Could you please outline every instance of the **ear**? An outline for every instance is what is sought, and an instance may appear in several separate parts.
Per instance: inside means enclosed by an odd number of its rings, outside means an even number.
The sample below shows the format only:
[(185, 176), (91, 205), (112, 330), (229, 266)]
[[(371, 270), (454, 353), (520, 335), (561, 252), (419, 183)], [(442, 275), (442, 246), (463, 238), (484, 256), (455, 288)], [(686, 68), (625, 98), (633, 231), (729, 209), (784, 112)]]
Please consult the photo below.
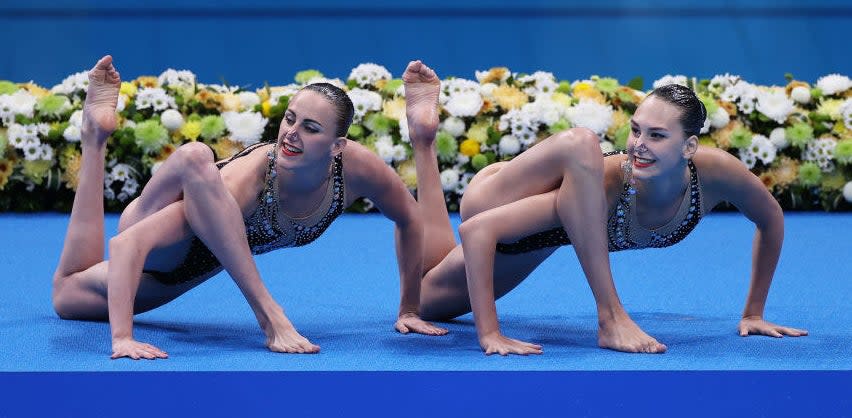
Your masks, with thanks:
[(343, 137), (338, 137), (333, 143), (331, 148), (331, 152), (332, 156), (336, 156), (340, 154), (345, 148), (348, 142), (347, 138)]
[(686, 139), (683, 148), (683, 155), (685, 159), (691, 159), (698, 150), (698, 143), (699, 145), (698, 139), (696, 135), (693, 135)]

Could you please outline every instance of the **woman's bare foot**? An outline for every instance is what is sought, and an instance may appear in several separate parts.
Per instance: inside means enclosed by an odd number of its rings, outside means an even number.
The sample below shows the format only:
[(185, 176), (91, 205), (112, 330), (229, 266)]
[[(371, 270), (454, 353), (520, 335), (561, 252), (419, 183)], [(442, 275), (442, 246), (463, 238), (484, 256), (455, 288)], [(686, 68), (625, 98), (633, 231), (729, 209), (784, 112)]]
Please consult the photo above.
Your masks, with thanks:
[(117, 123), (116, 107), (121, 83), (120, 75), (113, 65), (111, 56), (107, 55), (100, 59), (97, 63), (88, 73), (89, 83), (83, 113), (83, 131), (92, 135), (83, 135), (82, 142), (86, 145), (92, 145), (99, 148), (103, 146), (108, 136), (116, 129)]
[(409, 63), (402, 77), (404, 82), (406, 101), (406, 113), (410, 136), (413, 145), (425, 145), (431, 147), (434, 140), (439, 122), (438, 111), (438, 100), (440, 89), (440, 81), (434, 70), (433, 70), (418, 60)]
[(614, 319), (605, 321), (603, 320), (599, 321), (599, 331), (598, 342), (600, 347), (617, 351), (636, 353), (664, 353), (668, 348), (641, 330), (637, 324), (625, 314)]

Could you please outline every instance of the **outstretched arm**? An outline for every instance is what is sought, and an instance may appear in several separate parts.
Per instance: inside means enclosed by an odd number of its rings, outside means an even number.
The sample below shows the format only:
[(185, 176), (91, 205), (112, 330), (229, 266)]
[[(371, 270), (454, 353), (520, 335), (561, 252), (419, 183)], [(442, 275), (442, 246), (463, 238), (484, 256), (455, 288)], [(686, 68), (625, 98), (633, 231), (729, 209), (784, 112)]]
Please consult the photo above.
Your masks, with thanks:
[(752, 257), (751, 282), (742, 317), (737, 330), (741, 336), (754, 335), (766, 335), (775, 337), (807, 335), (807, 331), (772, 324), (763, 319), (766, 300), (780, 255), (784, 236), (784, 224), (783, 213), (780, 206), (757, 177), (744, 167), (740, 161), (726, 153), (713, 152), (708, 176), (703, 176), (701, 180), (708, 179), (709, 190), (718, 191), (719, 198), (733, 204), (750, 220), (755, 224), (756, 230), (753, 242)]
[(396, 251), (401, 282), (400, 291), (400, 309), (395, 328), (402, 333), (414, 332), (430, 335), (446, 335), (446, 329), (436, 327), (429, 323), (421, 320), (419, 316), (420, 288), (423, 266), (423, 251), (424, 229), (422, 217), (416, 202), (396, 173), (379, 158), (369, 150), (357, 143), (350, 143), (347, 147), (347, 159), (354, 163), (346, 165), (352, 169), (346, 173), (348, 179), (352, 182), (351, 190), (358, 196), (363, 196), (373, 201), (385, 216), (396, 224), (395, 233)]

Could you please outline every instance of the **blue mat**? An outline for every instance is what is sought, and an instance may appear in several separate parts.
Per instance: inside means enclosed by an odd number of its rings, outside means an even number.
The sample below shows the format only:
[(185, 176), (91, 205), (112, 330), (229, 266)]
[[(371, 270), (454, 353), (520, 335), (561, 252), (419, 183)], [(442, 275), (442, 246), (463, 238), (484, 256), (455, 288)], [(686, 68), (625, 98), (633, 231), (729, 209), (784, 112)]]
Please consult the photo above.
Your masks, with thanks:
[[(398, 302), (398, 279), (393, 248), (393, 224), (378, 215), (344, 215), (314, 244), (301, 248), (283, 250), (257, 257), (258, 266), (269, 288), (301, 333), (323, 348), (319, 355), (285, 355), (268, 352), (251, 310), (229, 277), (223, 273), (168, 305), (136, 317), (135, 336), (167, 350), (171, 358), (157, 361), (109, 361), (110, 345), (108, 323), (59, 320), (50, 304), (50, 280), (61, 249), (67, 214), (0, 215), (0, 268), (6, 283), (0, 295), (0, 345), (0, 371), (285, 371), (538, 370), (852, 370), (852, 316), (849, 299), (852, 294), (852, 214), (794, 213), (786, 215), (786, 243), (765, 311), (768, 321), (809, 329), (811, 336), (800, 338), (737, 337), (736, 328), (748, 287), (753, 226), (739, 214), (714, 214), (704, 219), (695, 232), (677, 246), (667, 249), (623, 252), (612, 255), (616, 283), (627, 310), (646, 331), (668, 345), (668, 354), (655, 356), (618, 353), (597, 348), (595, 306), (572, 249), (560, 249), (513, 292), (497, 302), (504, 334), (544, 345), (543, 356), (517, 357), (484, 356), (479, 348), (470, 314), (446, 324), (451, 333), (443, 337), (400, 335), (392, 329)], [(107, 216), (107, 232), (116, 230), (117, 216)]]

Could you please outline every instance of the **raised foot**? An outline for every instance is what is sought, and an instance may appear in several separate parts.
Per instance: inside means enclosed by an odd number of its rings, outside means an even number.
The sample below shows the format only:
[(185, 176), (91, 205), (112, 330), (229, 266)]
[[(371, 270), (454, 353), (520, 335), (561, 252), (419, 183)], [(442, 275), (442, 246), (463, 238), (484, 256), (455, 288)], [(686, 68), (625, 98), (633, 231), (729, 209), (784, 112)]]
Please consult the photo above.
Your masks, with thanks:
[(413, 145), (432, 146), (439, 122), (438, 111), (438, 99), (440, 91), (440, 81), (434, 70), (433, 70), (418, 60), (409, 63), (403, 75), (403, 79), (405, 88), (407, 121), (411, 140)]
[(116, 108), (121, 82), (120, 75), (113, 65), (111, 56), (107, 55), (100, 59), (88, 73), (89, 83), (83, 111), (83, 136), (82, 140), (85, 145), (103, 146), (106, 139), (116, 128), (117, 124)]

